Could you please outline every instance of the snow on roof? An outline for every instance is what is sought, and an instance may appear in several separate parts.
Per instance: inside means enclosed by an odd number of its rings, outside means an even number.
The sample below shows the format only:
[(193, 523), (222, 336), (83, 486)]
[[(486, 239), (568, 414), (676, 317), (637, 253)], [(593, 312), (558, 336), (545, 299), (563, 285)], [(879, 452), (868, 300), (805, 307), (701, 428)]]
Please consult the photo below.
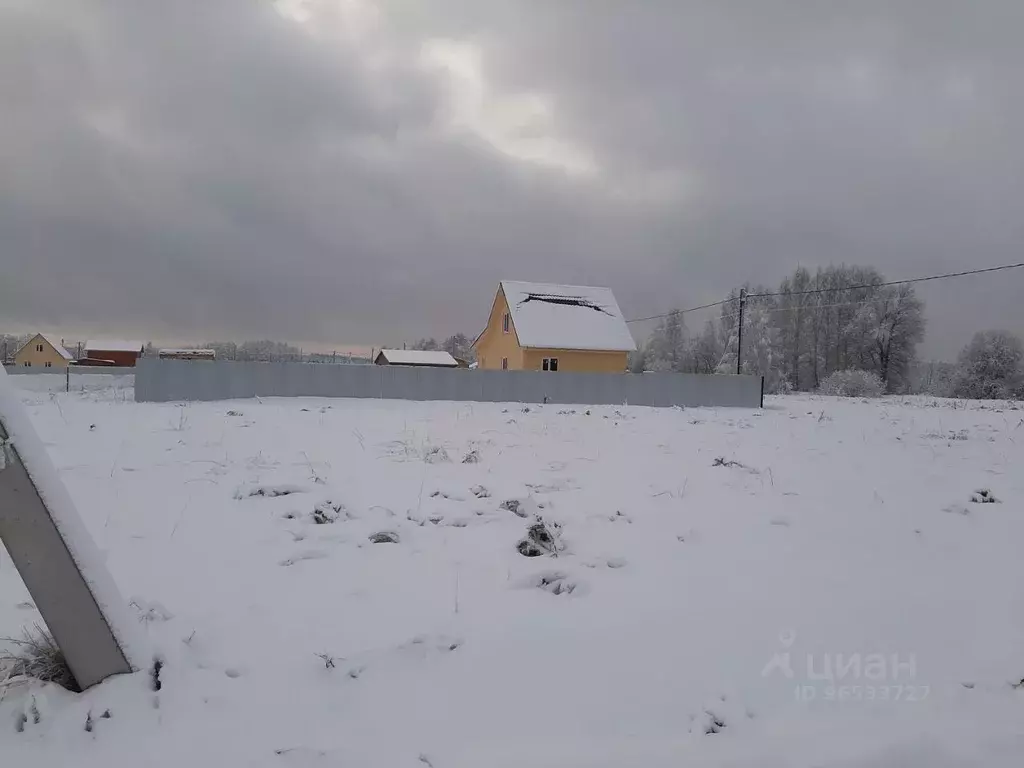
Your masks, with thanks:
[(62, 343), (60, 338), (51, 334), (43, 333), (38, 333), (19, 348), (19, 352), (32, 341), (37, 337), (41, 338), (57, 351), (65, 360), (70, 361), (75, 359), (65, 348)]
[(110, 339), (102, 340), (91, 340), (87, 341), (84, 348), (88, 351), (123, 352), (141, 352), (145, 344), (140, 341)]
[(392, 365), (414, 365), (448, 367), (457, 367), (458, 363), (447, 351), (409, 350), (383, 349), (379, 353)]
[(510, 310), (515, 331), (521, 347), (581, 350), (635, 351), (636, 345), (612, 292), (609, 288), (502, 281), (501, 286)]

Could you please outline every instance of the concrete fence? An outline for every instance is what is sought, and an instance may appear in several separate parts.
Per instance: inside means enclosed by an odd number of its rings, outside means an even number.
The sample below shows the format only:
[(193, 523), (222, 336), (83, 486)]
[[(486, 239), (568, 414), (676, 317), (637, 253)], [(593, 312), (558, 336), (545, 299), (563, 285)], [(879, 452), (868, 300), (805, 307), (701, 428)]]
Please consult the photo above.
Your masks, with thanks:
[(256, 397), (293, 397), (297, 396), (390, 399), (609, 405), (682, 406), (730, 406), (756, 408), (762, 406), (762, 378), (754, 376), (700, 375), (665, 373), (634, 374), (558, 373), (374, 366), (320, 365), (296, 363), (218, 362), (142, 359), (135, 370), (135, 397), (138, 402), (208, 401)]

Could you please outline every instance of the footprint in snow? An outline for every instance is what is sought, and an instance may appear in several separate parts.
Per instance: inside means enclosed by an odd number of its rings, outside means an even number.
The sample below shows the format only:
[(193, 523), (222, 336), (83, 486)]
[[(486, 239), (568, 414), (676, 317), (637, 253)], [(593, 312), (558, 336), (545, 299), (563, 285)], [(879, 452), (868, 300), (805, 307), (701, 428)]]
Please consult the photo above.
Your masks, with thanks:
[(953, 504), (943, 508), (943, 511), (950, 514), (954, 514), (967, 517), (971, 515), (971, 510), (966, 506), (957, 504)]
[(459, 649), (464, 642), (461, 638), (444, 635), (419, 635), (414, 637), (409, 641), (397, 647), (397, 651), (409, 652), (424, 656), (429, 653), (440, 653), (445, 654), (453, 652)]
[(289, 567), (303, 561), (325, 559), (329, 557), (328, 553), (321, 550), (310, 550), (297, 554), (290, 558), (281, 561), (279, 565), (283, 567)]
[(461, 494), (451, 491), (436, 490), (430, 494), (430, 498), (441, 498), (459, 502), (466, 501), (466, 497)]
[(570, 577), (567, 573), (559, 571), (546, 571), (530, 577), (522, 582), (520, 586), (536, 588), (556, 596), (565, 595), (582, 595), (585, 591), (584, 584)]
[(235, 493), (234, 498), (239, 500), (256, 497), (273, 498), (295, 494), (302, 493), (306, 490), (300, 486), (292, 484), (278, 484), (276, 485), (244, 485), (239, 487)]
[(627, 564), (627, 559), (620, 557), (609, 557), (607, 558), (600, 558), (582, 563), (583, 566), (590, 569), (607, 568), (615, 570), (624, 568)]

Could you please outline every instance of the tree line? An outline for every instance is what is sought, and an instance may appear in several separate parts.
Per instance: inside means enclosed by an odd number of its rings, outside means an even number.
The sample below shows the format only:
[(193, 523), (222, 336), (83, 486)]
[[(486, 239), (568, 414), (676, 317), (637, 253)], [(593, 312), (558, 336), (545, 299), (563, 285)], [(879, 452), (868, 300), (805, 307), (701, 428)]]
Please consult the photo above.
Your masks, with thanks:
[(663, 317), (631, 361), (631, 371), (671, 371), (695, 373), (736, 373), (739, 338), (739, 302), (741, 290), (751, 295), (745, 302), (742, 342), (741, 372), (765, 377), (768, 392), (815, 391), (836, 372), (855, 370), (874, 374), (888, 393), (922, 392), (944, 396), (973, 397), (1011, 397), (1023, 394), (1021, 341), (1005, 330), (980, 333), (961, 354), (956, 365), (921, 364), (915, 354), (927, 328), (923, 302), (910, 284), (887, 285), (884, 277), (876, 268), (840, 265), (812, 271), (799, 267), (775, 288), (747, 284), (732, 291), (722, 305), (719, 318), (707, 321), (699, 333), (689, 334), (682, 311), (675, 310)]

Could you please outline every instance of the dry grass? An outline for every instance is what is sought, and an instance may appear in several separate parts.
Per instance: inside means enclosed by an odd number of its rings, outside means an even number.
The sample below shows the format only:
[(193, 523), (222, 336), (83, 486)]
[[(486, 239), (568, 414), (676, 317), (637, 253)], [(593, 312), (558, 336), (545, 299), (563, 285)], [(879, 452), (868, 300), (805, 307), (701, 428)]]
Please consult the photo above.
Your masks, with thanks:
[(0, 652), (0, 687), (32, 679), (56, 684), (70, 691), (77, 692), (81, 690), (62, 652), (50, 633), (38, 624), (24, 630), (22, 638), (3, 638), (0, 642), (11, 647), (11, 650)]

